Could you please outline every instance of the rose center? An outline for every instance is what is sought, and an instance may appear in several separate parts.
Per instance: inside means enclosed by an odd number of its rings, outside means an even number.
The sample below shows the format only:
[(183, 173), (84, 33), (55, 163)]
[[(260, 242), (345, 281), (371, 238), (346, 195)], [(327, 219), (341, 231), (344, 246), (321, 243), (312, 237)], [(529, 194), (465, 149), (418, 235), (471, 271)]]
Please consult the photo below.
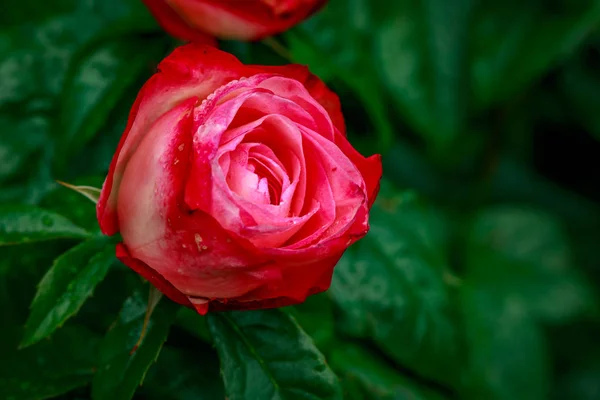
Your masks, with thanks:
[(270, 204), (277, 205), (279, 204), (281, 195), (281, 181), (278, 181), (273, 175), (272, 171), (259, 160), (255, 158), (250, 158), (248, 166), (251, 171), (257, 175), (261, 181), (266, 182), (266, 187), (265, 194), (269, 196)]
[(284, 178), (281, 170), (276, 162), (269, 158), (264, 145), (255, 143), (242, 143), (233, 151), (224, 155), (220, 161), (222, 169), (227, 171), (226, 176), (226, 180), (228, 185), (232, 191), (241, 197), (254, 203), (261, 204), (279, 205), (281, 200), (282, 186), (284, 182)]

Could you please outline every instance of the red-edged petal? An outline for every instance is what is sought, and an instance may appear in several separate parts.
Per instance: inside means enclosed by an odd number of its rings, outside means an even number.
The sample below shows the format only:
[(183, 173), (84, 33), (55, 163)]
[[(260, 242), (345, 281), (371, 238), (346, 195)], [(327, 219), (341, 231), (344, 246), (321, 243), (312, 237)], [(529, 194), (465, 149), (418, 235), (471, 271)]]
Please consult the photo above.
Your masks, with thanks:
[(116, 209), (119, 188), (123, 172), (128, 162), (152, 124), (163, 114), (187, 99), (194, 97), (203, 100), (217, 88), (232, 80), (242, 76), (243, 66), (234, 56), (209, 46), (197, 44), (189, 44), (178, 48), (159, 64), (159, 72), (151, 77), (141, 89), (131, 110), (126, 128), (114, 156), (97, 205), (97, 217), (103, 233), (113, 235), (119, 230), (119, 226)]
[(127, 248), (124, 244), (120, 243), (116, 245), (116, 255), (118, 259), (134, 271), (143, 277), (159, 290), (173, 301), (186, 306), (193, 307), (188, 297), (176, 288), (159, 273), (140, 260), (137, 259), (131, 256)]
[(267, 282), (259, 288), (241, 297), (230, 299), (216, 299), (209, 304), (209, 311), (246, 310), (272, 308), (282, 307), (302, 303), (307, 297), (327, 290), (330, 286), (334, 268), (343, 253), (339, 252), (318, 261), (301, 265), (292, 265), (282, 269), (281, 282)]

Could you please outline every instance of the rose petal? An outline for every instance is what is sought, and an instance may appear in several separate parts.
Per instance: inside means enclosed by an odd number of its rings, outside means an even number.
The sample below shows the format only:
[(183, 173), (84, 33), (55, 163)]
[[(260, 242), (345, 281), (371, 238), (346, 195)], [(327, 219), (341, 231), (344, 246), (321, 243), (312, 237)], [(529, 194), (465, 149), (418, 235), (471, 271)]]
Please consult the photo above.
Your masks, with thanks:
[(190, 306), (190, 302), (187, 296), (178, 290), (160, 274), (143, 262), (132, 257), (124, 244), (119, 243), (116, 247), (116, 257), (122, 262), (147, 280), (154, 286), (173, 301), (183, 305)]
[(192, 96), (202, 100), (217, 88), (229, 81), (240, 77), (244, 66), (231, 55), (208, 46), (192, 44), (179, 48), (159, 64), (159, 72), (151, 77), (141, 89), (132, 108), (126, 128), (113, 159), (97, 205), (97, 216), (103, 233), (113, 236), (119, 229), (116, 208), (118, 193), (124, 169), (151, 125), (163, 114)]
[(123, 173), (123, 178), (119, 192), (117, 209), (121, 234), (126, 242), (131, 253), (137, 257), (136, 249), (159, 240), (165, 236), (166, 223), (163, 209), (165, 200), (177, 195), (173, 190), (171, 179), (171, 168), (186, 162), (184, 157), (175, 164), (175, 160), (170, 164), (166, 158), (178, 152), (180, 146), (190, 138), (192, 123), (192, 110), (198, 99), (192, 98), (182, 103), (164, 114), (154, 123), (138, 146), (137, 151), (133, 153)]
[[(130, 160), (125, 171), (118, 201), (118, 209), (122, 235), (131, 256), (149, 266), (182, 293), (196, 299), (192, 302), (197, 309), (201, 306), (200, 297), (210, 298), (214, 297), (225, 298), (243, 295), (261, 284), (254, 271), (267, 261), (241, 248), (211, 216), (201, 212), (191, 212), (182, 201), (191, 147), (192, 108), (198, 101), (191, 99), (166, 113), (153, 125)], [(237, 268), (241, 269), (236, 273), (232, 272)]]
[(284, 77), (274, 76), (261, 82), (258, 86), (272, 91), (279, 96), (287, 99), (296, 104), (311, 115), (316, 126), (304, 125), (309, 128), (317, 131), (322, 135), (330, 140), (334, 140), (334, 130), (332, 122), (326, 110), (315, 100), (301, 83), (295, 80)]
[(277, 74), (301, 82), (304, 86), (312, 98), (318, 102), (327, 112), (334, 125), (342, 135), (346, 136), (346, 131), (339, 98), (335, 93), (328, 89), (326, 85), (316, 76), (312, 74), (306, 66), (293, 64), (282, 66), (248, 66), (248, 68), (252, 68), (256, 71), (253, 73), (268, 73)]

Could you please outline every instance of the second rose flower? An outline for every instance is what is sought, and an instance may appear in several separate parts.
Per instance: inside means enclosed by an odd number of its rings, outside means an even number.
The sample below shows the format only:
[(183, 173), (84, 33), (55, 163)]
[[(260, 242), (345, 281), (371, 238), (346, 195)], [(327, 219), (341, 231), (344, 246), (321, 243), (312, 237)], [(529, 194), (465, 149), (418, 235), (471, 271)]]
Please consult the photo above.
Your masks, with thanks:
[(212, 37), (223, 39), (255, 40), (285, 31), (311, 15), (325, 4), (327, 0), (143, 0), (149, 9), (164, 29), (173, 36), (187, 41), (207, 42)]

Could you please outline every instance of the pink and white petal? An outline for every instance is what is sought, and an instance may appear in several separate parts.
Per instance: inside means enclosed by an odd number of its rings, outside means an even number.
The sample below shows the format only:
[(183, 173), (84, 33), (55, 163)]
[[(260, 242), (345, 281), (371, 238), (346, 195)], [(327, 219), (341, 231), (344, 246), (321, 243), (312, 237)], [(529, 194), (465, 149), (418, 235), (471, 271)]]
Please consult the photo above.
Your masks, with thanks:
[(141, 89), (132, 108), (127, 125), (111, 163), (108, 175), (103, 187), (97, 207), (97, 216), (103, 233), (110, 235), (115, 234), (119, 229), (116, 207), (119, 189), (124, 170), (129, 160), (146, 134), (150, 126), (163, 114), (187, 99), (194, 97), (201, 100), (205, 98), (217, 88), (232, 80), (240, 77), (244, 67), (235, 57), (212, 47), (198, 44), (189, 44), (178, 48), (159, 64), (159, 72), (151, 77)]
[[(213, 188), (215, 184), (223, 190), (227, 187), (224, 174), (219, 165), (219, 156), (225, 151), (233, 149), (242, 139), (241, 137), (227, 148), (221, 149), (224, 134), (245, 100), (257, 91), (255, 83), (266, 77), (255, 76), (244, 80), (232, 82), (216, 91), (195, 111), (194, 120), (196, 128), (193, 140), (193, 152), (188, 183), (185, 189), (185, 201), (189, 208), (193, 210), (200, 209), (206, 212), (212, 213), (212, 207), (230, 196), (226, 196), (218, 200), (214, 198)], [(229, 219), (237, 219), (241, 217), (234, 204), (229, 204), (223, 217)], [(242, 136), (247, 132), (248, 126), (239, 127), (237, 136)], [(229, 98), (233, 92), (238, 94)]]
[[(297, 103), (287, 98), (273, 92), (267, 88), (268, 92), (257, 93), (246, 101), (240, 112), (251, 111), (253, 115), (273, 115), (277, 114), (284, 115), (295, 123), (306, 126), (312, 129), (318, 129), (314, 117), (309, 111), (302, 107)], [(274, 78), (271, 78), (262, 82), (265, 83)], [(258, 86), (262, 87), (262, 84)]]
[(117, 211), (121, 234), (132, 255), (137, 258), (136, 249), (164, 238), (167, 223), (164, 211), (165, 199), (174, 198), (178, 195), (173, 189), (171, 169), (179, 163), (169, 160), (179, 151), (179, 147), (189, 138), (192, 126), (192, 111), (198, 100), (193, 98), (180, 104), (164, 114), (152, 125), (125, 167), (117, 201)]
[[(260, 128), (256, 128), (246, 134), (246, 140), (254, 142), (259, 142), (271, 149), (285, 168), (292, 183), (296, 183), (293, 193), (285, 196), (290, 202), (289, 216), (301, 216), (304, 207), (306, 195), (306, 161), (304, 153), (302, 136), (298, 126), (283, 115), (271, 115), (262, 118)], [(281, 132), (286, 134), (274, 134), (277, 132)]]
[(239, 205), (253, 216), (256, 224), (267, 223), (274, 223), (279, 218), (285, 218), (289, 216), (290, 208), (293, 212), (293, 215), (302, 216), (298, 209), (304, 201), (306, 186), (304, 182), (301, 182), (302, 172), (294, 160), (305, 157), (302, 147), (302, 136), (298, 126), (291, 121), (287, 117), (280, 115), (270, 115), (261, 119), (261, 125), (250, 132), (246, 133), (246, 140), (253, 142), (260, 142), (264, 146), (270, 148), (273, 155), (286, 155), (291, 151), (295, 156), (282, 159), (287, 162), (292, 161), (285, 166), (288, 177), (290, 174), (296, 186), (291, 188), (293, 192), (286, 192), (285, 196), (288, 200), (283, 207), (278, 206), (274, 214), (266, 213), (265, 215), (264, 211), (268, 211), (269, 207), (263, 207), (264, 210), (258, 209), (254, 206), (245, 202)]
[(304, 125), (311, 129), (316, 130), (325, 137), (334, 141), (334, 128), (330, 117), (326, 110), (311, 96), (302, 83), (296, 80), (279, 76), (274, 76), (261, 82), (258, 87), (270, 90), (276, 95), (287, 99), (296, 104), (309, 113), (314, 121), (314, 127)]
[[(185, 193), (185, 201), (191, 209), (200, 209), (215, 216), (225, 228), (239, 234), (244, 226), (252, 226), (258, 223), (252, 212), (257, 209), (252, 204), (234, 196), (230, 189), (227, 179), (222, 170), (217, 156), (220, 151), (219, 142), (224, 131), (236, 112), (247, 97), (252, 96), (252, 92), (248, 91), (218, 106), (199, 129), (194, 140), (194, 159)], [(296, 144), (300, 144), (300, 135), (297, 127), (286, 118), (274, 115), (267, 116), (256, 122), (270, 132), (282, 132), (277, 137), (277, 142)], [(251, 134), (256, 133), (256, 128), (246, 134), (247, 140), (255, 142), (255, 138), (250, 139)], [(247, 125), (236, 129), (247, 129)], [(300, 147), (297, 152), (302, 152)]]
[[(305, 146), (305, 153), (307, 157), (311, 161), (306, 168), (307, 180), (312, 183), (308, 187), (306, 194), (307, 199), (311, 199), (311, 205), (309, 210), (303, 210), (303, 213), (307, 213), (314, 214), (295, 235), (289, 239), (284, 248), (291, 249), (298, 249), (310, 246), (317, 241), (330, 226), (336, 222), (336, 207), (334, 194), (331, 188), (331, 184), (323, 166), (318, 157), (310, 148)], [(315, 209), (319, 209), (317, 213), (310, 212)], [(310, 204), (306, 201), (305, 205)]]
[(318, 77), (311, 73), (306, 66), (295, 64), (281, 66), (258, 66), (260, 65), (247, 66), (255, 69), (256, 73), (269, 73), (281, 75), (298, 81), (302, 83), (308, 92), (327, 112), (334, 125), (342, 135), (346, 136), (346, 130), (339, 97), (326, 86)]
[(160, 291), (173, 301), (189, 307), (191, 304), (187, 296), (174, 287), (170, 282), (166, 280), (163, 276), (143, 262), (131, 256), (125, 245), (119, 242), (116, 247), (116, 257), (122, 262), (147, 280)]
[(367, 202), (367, 196), (365, 184), (360, 173), (356, 167), (337, 146), (315, 133), (303, 128), (304, 137), (309, 143), (304, 148), (312, 148), (315, 152), (315, 158), (321, 161), (335, 200), (335, 223), (331, 224), (328, 229), (324, 232), (322, 238), (334, 236), (339, 232), (345, 232), (353, 222), (360, 207)]

